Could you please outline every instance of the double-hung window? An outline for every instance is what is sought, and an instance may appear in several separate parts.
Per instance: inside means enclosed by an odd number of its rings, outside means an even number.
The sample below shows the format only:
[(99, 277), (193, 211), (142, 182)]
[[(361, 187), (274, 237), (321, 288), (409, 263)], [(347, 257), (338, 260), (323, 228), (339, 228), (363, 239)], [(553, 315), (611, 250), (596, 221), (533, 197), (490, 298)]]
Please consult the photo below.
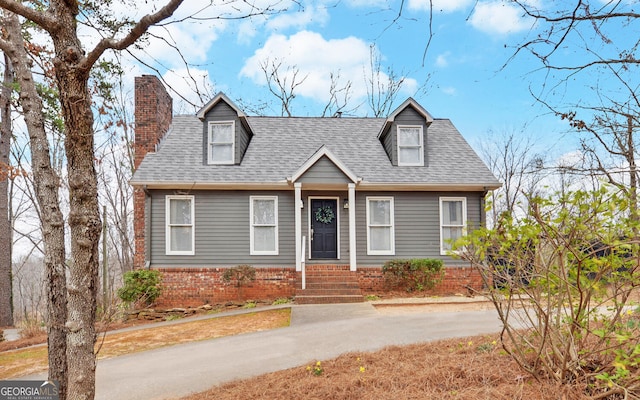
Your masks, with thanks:
[(172, 195), (166, 197), (166, 255), (195, 255), (194, 244), (194, 235), (195, 231), (194, 222), (194, 196), (190, 195)]
[(277, 196), (250, 196), (250, 255), (278, 255), (278, 200)]
[(395, 255), (394, 230), (394, 206), (393, 197), (367, 197), (367, 255)]
[(401, 125), (397, 127), (398, 166), (424, 166), (424, 155), (423, 126), (403, 126)]
[(209, 122), (208, 127), (208, 164), (234, 164), (235, 142), (235, 125), (234, 121), (225, 121), (223, 122)]
[(452, 248), (452, 242), (464, 235), (466, 227), (466, 198), (462, 197), (440, 197), (440, 230), (441, 254), (447, 254)]

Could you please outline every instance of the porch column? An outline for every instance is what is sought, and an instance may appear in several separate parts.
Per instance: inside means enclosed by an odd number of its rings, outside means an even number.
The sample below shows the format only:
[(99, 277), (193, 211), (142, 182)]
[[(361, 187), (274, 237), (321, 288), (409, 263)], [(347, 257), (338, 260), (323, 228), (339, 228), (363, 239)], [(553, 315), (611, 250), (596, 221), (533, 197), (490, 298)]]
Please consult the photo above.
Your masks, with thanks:
[(349, 183), (348, 186), (349, 217), (349, 243), (350, 265), (350, 271), (357, 271), (356, 259), (357, 261), (356, 252), (356, 239), (355, 206), (356, 202), (355, 195), (355, 183)]
[(302, 265), (301, 261), (302, 251), (301, 246), (302, 240), (301, 233), (302, 235), (301, 218), (301, 204), (302, 200), (301, 195), (301, 191), (302, 183), (298, 182), (294, 182), (295, 196), (294, 203), (295, 217), (295, 256), (296, 258), (295, 263), (296, 267), (296, 271), (302, 271)]

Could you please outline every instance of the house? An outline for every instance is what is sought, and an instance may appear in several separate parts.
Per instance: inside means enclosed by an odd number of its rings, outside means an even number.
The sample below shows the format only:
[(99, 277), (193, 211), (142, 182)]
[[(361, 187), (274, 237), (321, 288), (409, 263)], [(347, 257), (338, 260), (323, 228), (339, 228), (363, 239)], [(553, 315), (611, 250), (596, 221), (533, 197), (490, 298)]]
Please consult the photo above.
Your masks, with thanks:
[[(342, 285), (351, 292), (333, 291), (333, 301), (348, 301), (350, 295), (379, 291), (383, 282), (381, 268), (388, 259), (435, 258), (443, 259), (447, 272), (438, 292), (466, 292), (468, 287), (481, 289), (481, 276), (468, 265), (447, 255), (451, 239), (484, 222), (484, 199), (487, 192), (501, 185), (448, 119), (435, 119), (411, 97), (386, 118), (249, 117), (222, 92), (213, 98), (195, 115), (172, 116), (171, 99), (157, 78), (146, 75), (135, 79), (136, 170), (131, 182), (135, 189), (135, 267), (161, 270), (164, 284), (163, 304), (196, 305), (230, 300), (238, 288), (220, 279), (226, 268), (247, 264), (257, 269), (256, 280), (244, 288), (244, 296), (252, 299), (315, 295), (306, 284), (307, 280), (333, 280), (336, 289)], [(306, 291), (302, 291), (303, 277)]]

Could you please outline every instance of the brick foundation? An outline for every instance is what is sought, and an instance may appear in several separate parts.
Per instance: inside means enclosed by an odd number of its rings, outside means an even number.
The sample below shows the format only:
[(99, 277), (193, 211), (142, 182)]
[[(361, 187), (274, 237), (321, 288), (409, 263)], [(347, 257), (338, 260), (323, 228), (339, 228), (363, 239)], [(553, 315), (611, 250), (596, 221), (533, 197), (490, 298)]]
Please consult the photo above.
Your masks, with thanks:
[[(260, 300), (274, 300), (278, 298), (289, 298), (295, 296), (296, 288), (300, 286), (301, 273), (292, 268), (256, 268), (256, 279), (240, 287), (222, 280), (223, 268), (158, 268), (162, 275), (163, 293), (155, 304), (160, 307), (196, 307), (205, 304), (217, 304), (233, 301)], [(443, 281), (432, 290), (425, 292), (430, 295), (440, 295), (469, 294), (474, 291), (483, 292), (483, 282), (478, 270), (471, 267), (445, 267), (445, 275)], [(363, 294), (381, 294), (386, 291), (381, 267), (359, 267), (357, 273), (358, 281)], [(348, 266), (327, 265), (319, 266), (308, 266), (308, 271), (329, 270), (343, 271), (348, 270)]]
[(224, 282), (222, 278), (225, 268), (160, 268), (163, 290), (162, 294), (155, 304), (160, 307), (194, 307), (206, 304), (218, 304), (231, 301), (260, 300), (272, 300), (285, 297), (292, 297), (295, 293), (295, 286), (297, 279), (295, 269), (291, 268), (256, 268), (256, 279), (240, 287), (231, 282)]
[[(449, 295), (462, 294), (466, 295), (475, 292), (482, 292), (484, 289), (483, 281), (479, 271), (475, 268), (466, 266), (453, 266), (449, 267), (445, 266), (445, 274), (443, 280), (433, 289), (426, 292), (431, 295)], [(361, 290), (365, 294), (379, 294), (385, 292), (384, 278), (380, 267), (359, 267), (357, 271)]]

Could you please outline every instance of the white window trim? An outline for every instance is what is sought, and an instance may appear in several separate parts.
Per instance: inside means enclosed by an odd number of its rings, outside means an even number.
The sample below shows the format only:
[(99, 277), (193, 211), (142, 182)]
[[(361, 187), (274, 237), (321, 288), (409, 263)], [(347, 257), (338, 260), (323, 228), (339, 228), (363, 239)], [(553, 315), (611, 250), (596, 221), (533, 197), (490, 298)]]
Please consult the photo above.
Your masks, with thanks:
[[(367, 234), (367, 255), (395, 255), (395, 233), (394, 210), (394, 197), (388, 196), (383, 197), (379, 196), (366, 196), (366, 212)], [(390, 201), (390, 225), (387, 225), (391, 228), (390, 233), (390, 239), (391, 249), (387, 251), (388, 250), (371, 250), (371, 243), (370, 230), (371, 226), (370, 221), (370, 200), (378, 201), (383, 200)], [(378, 226), (384, 226), (382, 225), (375, 225)]]
[[(397, 125), (397, 135), (396, 139), (397, 147), (398, 162), (398, 166), (424, 166), (424, 140), (423, 125)], [(412, 163), (402, 162), (400, 152), (401, 147), (406, 148), (415, 148), (419, 146), (400, 146), (400, 131), (404, 128), (410, 128), (412, 129), (419, 128), (420, 132), (420, 146), (419, 144), (420, 152), (420, 160), (416, 163)]]
[(443, 213), (443, 203), (446, 201), (462, 201), (462, 234), (465, 235), (467, 226), (466, 227), (467, 215), (467, 197), (440, 197), (439, 202), (439, 212), (440, 234), (440, 251), (441, 255), (447, 255), (452, 251), (445, 248), (445, 244), (443, 236), (443, 229), (446, 227), (460, 227), (460, 225), (444, 225), (442, 213)]
[[(208, 164), (217, 165), (227, 165), (234, 164), (235, 160), (235, 121), (231, 120), (229, 121), (210, 121), (208, 124), (207, 140), (207, 144)], [(231, 144), (231, 160), (220, 161), (214, 162), (213, 159), (212, 148), (213, 148), (211, 127), (214, 125), (231, 125), (232, 134), (232, 138), (231, 142), (221, 142), (215, 143), (220, 145), (225, 144)]]
[[(278, 196), (250, 196), (250, 212), (249, 216), (250, 228), (250, 255), (279, 255), (279, 232), (278, 205)], [(255, 250), (254, 245), (254, 227), (256, 226), (253, 221), (253, 214), (254, 200), (274, 200), (274, 209), (275, 225), (259, 225), (262, 226), (275, 226), (275, 250), (271, 251), (259, 251)]]
[[(195, 255), (195, 200), (193, 195), (167, 195), (165, 202), (165, 233), (166, 255)], [(170, 225), (170, 200), (190, 200), (191, 218), (190, 216), (191, 224), (187, 225)], [(188, 251), (175, 251), (171, 250), (171, 226), (191, 226), (191, 240), (192, 248)]]

